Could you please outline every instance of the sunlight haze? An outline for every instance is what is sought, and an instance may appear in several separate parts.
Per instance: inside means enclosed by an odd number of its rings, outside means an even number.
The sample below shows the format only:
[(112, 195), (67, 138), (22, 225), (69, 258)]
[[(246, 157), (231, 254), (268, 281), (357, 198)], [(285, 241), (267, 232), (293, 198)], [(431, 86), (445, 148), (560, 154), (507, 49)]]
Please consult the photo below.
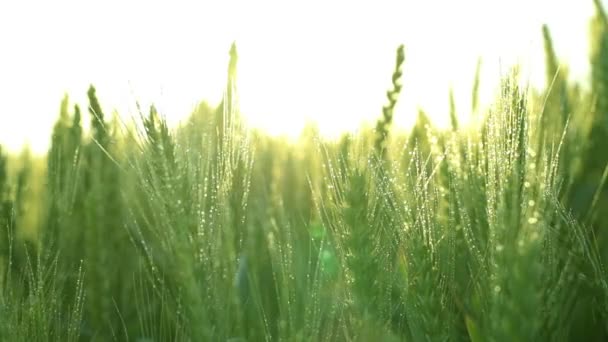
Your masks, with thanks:
[(404, 86), (394, 119), (403, 126), (412, 123), (418, 106), (424, 108), (440, 126), (448, 122), (448, 89), (453, 84), (458, 112), (469, 113), (471, 88), (478, 57), (482, 57), (481, 103), (489, 103), (499, 73), (518, 61), (532, 84), (543, 84), (544, 74), (541, 24), (549, 24), (558, 56), (568, 63), (572, 78), (586, 77), (588, 60), (588, 21), (593, 12), (592, 0), (543, 1), (349, 1), (263, 2), (237, 1), (63, 1), (3, 1), (0, 6), (0, 107), (3, 123), (0, 127), (0, 144), (16, 151), (27, 141), (34, 152), (43, 153), (48, 147), (51, 129), (58, 115), (61, 98), (67, 91), (71, 100), (86, 108), (86, 90), (93, 83), (107, 116), (115, 111), (126, 117), (136, 115), (135, 100), (147, 107), (152, 101), (173, 125), (184, 119), (200, 99), (218, 104), (225, 84), (229, 45), (235, 40), (238, 48), (238, 81), (241, 111), (252, 127), (262, 128), (270, 133), (296, 136), (308, 120), (316, 121), (324, 134), (334, 136), (343, 131), (357, 129), (363, 120), (371, 122), (380, 115), (394, 64), (395, 50), (399, 44), (405, 44)]

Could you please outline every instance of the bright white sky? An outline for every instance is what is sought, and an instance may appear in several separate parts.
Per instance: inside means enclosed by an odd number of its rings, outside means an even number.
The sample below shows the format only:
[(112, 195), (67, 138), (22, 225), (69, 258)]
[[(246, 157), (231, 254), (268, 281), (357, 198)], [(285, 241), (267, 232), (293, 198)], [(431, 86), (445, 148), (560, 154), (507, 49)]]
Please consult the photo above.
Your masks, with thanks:
[(381, 112), (394, 64), (395, 49), (401, 43), (405, 44), (404, 87), (395, 118), (401, 124), (412, 122), (418, 105), (424, 107), (439, 125), (448, 121), (447, 101), (449, 84), (454, 85), (457, 105), (461, 112), (470, 111), (471, 87), (478, 55), (483, 57), (482, 99), (488, 100), (501, 69), (517, 61), (523, 62), (533, 83), (542, 82), (544, 76), (541, 23), (549, 24), (558, 55), (569, 63), (572, 74), (582, 77), (587, 73), (588, 20), (593, 11), (592, 0), (487, 0), (315, 1), (136, 1), (2, 0), (0, 4), (0, 144), (17, 151), (26, 140), (35, 152), (46, 152), (62, 96), (66, 92), (85, 109), (88, 84), (93, 83), (106, 113), (115, 109), (125, 116), (135, 114), (135, 99), (145, 105), (154, 102), (173, 124), (185, 118), (201, 98), (217, 104), (224, 87), (230, 43), (236, 39), (239, 53), (239, 84), (241, 110), (252, 126), (261, 127), (273, 134), (297, 135), (308, 119), (316, 120), (322, 132), (331, 135), (343, 130), (355, 130), (363, 120), (375, 120)]

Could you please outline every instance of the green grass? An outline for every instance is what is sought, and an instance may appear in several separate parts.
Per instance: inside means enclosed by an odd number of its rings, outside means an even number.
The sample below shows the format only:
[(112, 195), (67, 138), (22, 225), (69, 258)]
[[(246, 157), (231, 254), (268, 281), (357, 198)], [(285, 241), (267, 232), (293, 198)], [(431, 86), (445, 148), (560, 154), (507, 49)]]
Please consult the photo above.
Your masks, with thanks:
[[(591, 62), (593, 76), (589, 92), (568, 80), (553, 49), (549, 28), (543, 27), (549, 88), (541, 91), (521, 87), (516, 67), (504, 79), (492, 107), (478, 108), (479, 66), (472, 95), (476, 119), (471, 128), (459, 123), (454, 104), (450, 109), (451, 129), (443, 132), (432, 126), (422, 109), (412, 131), (400, 132), (391, 127), (400, 84), (402, 63), (408, 63), (403, 46), (399, 48), (386, 104), (376, 126), (331, 142), (318, 136), (314, 127), (308, 127), (296, 143), (247, 130), (240, 117), (236, 84), (237, 50), (232, 47), (224, 102), (216, 109), (202, 103), (182, 126), (172, 130), (155, 107), (143, 109), (133, 125), (105, 115), (92, 85), (88, 92), (88, 116), (64, 97), (45, 160), (25, 154), (19, 159), (0, 152), (0, 341), (293, 341), (596, 341), (608, 339), (608, 276), (603, 266), (608, 256), (608, 193), (604, 185), (608, 177), (607, 126), (608, 71), (604, 68), (608, 30), (604, 13), (597, 1), (598, 14), (593, 23)], [(90, 120), (91, 132), (82, 132), (82, 120)]]

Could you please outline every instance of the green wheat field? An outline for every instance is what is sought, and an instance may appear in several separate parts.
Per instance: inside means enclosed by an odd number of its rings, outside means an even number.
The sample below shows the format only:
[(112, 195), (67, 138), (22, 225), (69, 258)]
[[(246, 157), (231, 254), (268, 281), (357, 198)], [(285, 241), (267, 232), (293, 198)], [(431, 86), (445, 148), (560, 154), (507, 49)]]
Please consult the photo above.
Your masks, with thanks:
[(540, 92), (524, 85), (516, 66), (503, 79), (492, 106), (477, 109), (479, 80), (471, 91), (472, 108), (476, 113), (470, 126), (459, 123), (458, 107), (450, 106), (451, 128), (437, 129), (422, 109), (412, 130), (395, 130), (393, 119), (408, 49), (397, 46), (393, 75), (386, 75), (387, 102), (378, 104), (377, 124), (335, 140), (323, 138), (311, 124), (296, 142), (246, 128), (239, 113), (236, 83), (237, 45), (231, 46), (224, 101), (216, 108), (202, 102), (180, 127), (170, 127), (156, 108), (140, 108), (140, 116), (128, 122), (104, 112), (93, 85), (88, 90), (88, 108), (82, 108), (63, 98), (47, 156), (0, 153), (0, 341), (473, 341), (608, 341), (608, 332), (608, 152), (608, 19), (598, 0), (589, 38), (590, 84), (569, 82), (566, 68), (555, 54), (548, 26), (538, 32), (544, 36), (547, 88)]

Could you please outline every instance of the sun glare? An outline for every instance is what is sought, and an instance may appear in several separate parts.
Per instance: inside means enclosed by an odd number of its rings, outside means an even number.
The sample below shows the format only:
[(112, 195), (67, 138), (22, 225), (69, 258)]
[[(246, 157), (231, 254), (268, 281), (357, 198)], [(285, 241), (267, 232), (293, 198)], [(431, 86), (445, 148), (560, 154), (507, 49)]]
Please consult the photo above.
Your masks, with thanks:
[(330, 136), (357, 129), (363, 121), (373, 122), (380, 114), (394, 63), (394, 51), (399, 44), (405, 44), (404, 86), (395, 117), (397, 124), (405, 126), (412, 124), (418, 107), (423, 108), (439, 126), (448, 123), (448, 90), (453, 86), (458, 114), (467, 117), (470, 112), (471, 87), (478, 58), (482, 57), (481, 101), (488, 104), (492, 97), (494, 84), (509, 65), (521, 62), (532, 83), (542, 82), (544, 73), (540, 24), (547, 23), (556, 33), (556, 47), (569, 63), (573, 77), (583, 77), (587, 63), (586, 22), (592, 11), (592, 2), (574, 0), (555, 3), (545, 0), (530, 4), (526, 1), (378, 1), (365, 3), (312, 1), (289, 5), (283, 2), (236, 2), (198, 3), (101, 1), (89, 3), (63, 0), (58, 2), (25, 1), (0, 4), (0, 49), (4, 51), (0, 60), (0, 107), (11, 124), (0, 126), (0, 142), (12, 150), (19, 149), (26, 140), (35, 152), (45, 152), (61, 98), (66, 91), (73, 102), (84, 104), (87, 86), (94, 83), (107, 112), (116, 111), (126, 117), (136, 115), (136, 100), (145, 106), (154, 103), (174, 125), (185, 118), (200, 99), (219, 104), (225, 79), (229, 45), (236, 40), (239, 53), (238, 77), (241, 111), (252, 127), (260, 128), (274, 135), (297, 136), (308, 121), (316, 121), (321, 132)]

